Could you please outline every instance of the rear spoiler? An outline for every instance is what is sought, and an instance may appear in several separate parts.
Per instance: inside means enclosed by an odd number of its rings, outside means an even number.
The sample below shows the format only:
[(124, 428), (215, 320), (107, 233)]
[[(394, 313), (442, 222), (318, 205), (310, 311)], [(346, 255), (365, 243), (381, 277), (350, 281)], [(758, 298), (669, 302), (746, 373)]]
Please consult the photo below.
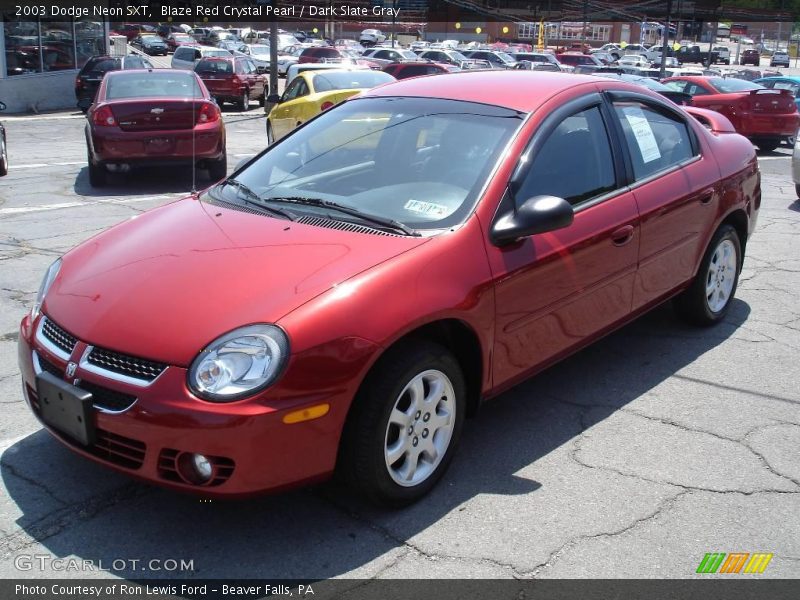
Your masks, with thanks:
[(725, 116), (718, 112), (712, 110), (689, 106), (684, 106), (682, 108), (713, 133), (736, 133), (735, 128)]

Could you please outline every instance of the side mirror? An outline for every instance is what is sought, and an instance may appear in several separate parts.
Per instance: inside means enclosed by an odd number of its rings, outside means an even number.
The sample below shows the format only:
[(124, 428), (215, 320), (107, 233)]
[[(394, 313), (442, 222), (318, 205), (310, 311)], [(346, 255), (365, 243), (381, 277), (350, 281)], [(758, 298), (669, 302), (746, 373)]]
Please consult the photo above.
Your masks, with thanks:
[(533, 197), (525, 201), (515, 211), (511, 211), (496, 219), (491, 230), (491, 238), (493, 243), (497, 245), (505, 245), (535, 234), (552, 231), (569, 226), (574, 220), (574, 211), (571, 205), (562, 198), (544, 195)]

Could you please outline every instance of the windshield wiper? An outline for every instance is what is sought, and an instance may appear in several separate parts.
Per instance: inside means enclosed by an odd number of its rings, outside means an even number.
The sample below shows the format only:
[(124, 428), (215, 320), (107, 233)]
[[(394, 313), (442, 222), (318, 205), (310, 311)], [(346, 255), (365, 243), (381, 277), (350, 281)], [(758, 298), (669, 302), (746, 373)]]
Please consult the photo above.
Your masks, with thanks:
[(388, 218), (364, 212), (358, 209), (328, 200), (298, 196), (289, 196), (285, 197), (272, 197), (262, 198), (263, 201), (272, 202), (279, 202), (312, 206), (331, 209), (357, 217), (363, 220), (399, 231), (409, 236), (420, 236), (421, 234), (398, 221)]
[(246, 185), (233, 177), (224, 181), (221, 185), (234, 187), (245, 194), (243, 198), (246, 202), (266, 211), (283, 217), (291, 221), (297, 221), (297, 216), (290, 212), (277, 208), (265, 205), (262, 197)]

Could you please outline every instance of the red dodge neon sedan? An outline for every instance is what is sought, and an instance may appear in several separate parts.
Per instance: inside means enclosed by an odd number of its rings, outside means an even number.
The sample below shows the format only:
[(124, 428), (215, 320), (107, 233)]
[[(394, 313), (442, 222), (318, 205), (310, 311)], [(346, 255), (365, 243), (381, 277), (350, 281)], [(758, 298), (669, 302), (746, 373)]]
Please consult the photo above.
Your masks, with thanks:
[(692, 105), (717, 111), (726, 116), (734, 126), (737, 132), (747, 137), (763, 151), (771, 151), (778, 147), (784, 139), (795, 136), (800, 124), (800, 119), (793, 95), (789, 90), (773, 90), (752, 82), (733, 78), (690, 76), (682, 76), (664, 79), (662, 83), (675, 90), (689, 94), (692, 98)]
[(704, 326), (723, 320), (729, 308), (761, 200), (760, 177), (753, 147), (720, 114), (691, 108), (707, 127), (663, 97), (639, 86), (603, 78), (519, 71), (486, 71), (408, 79), (378, 87), (321, 114), (259, 154), (218, 185), (107, 230), (59, 258), (46, 273), (34, 307), (21, 323), (19, 359), (26, 402), (48, 430), (66, 445), (86, 457), (152, 483), (211, 496), (247, 495), (324, 479), (337, 471), (375, 502), (398, 506), (418, 499), (436, 484), (452, 459), (466, 415), (474, 414), (479, 404), (673, 297), (682, 316)]
[(94, 102), (88, 112), (85, 133), (87, 147), (89, 178), (92, 186), (103, 186), (108, 172), (127, 172), (134, 166), (177, 164), (197, 165), (208, 170), (211, 181), (218, 181), (226, 175), (227, 169), (225, 127), (218, 107), (197, 75), (184, 70), (159, 69), (147, 70), (113, 71), (107, 74), (101, 84)]

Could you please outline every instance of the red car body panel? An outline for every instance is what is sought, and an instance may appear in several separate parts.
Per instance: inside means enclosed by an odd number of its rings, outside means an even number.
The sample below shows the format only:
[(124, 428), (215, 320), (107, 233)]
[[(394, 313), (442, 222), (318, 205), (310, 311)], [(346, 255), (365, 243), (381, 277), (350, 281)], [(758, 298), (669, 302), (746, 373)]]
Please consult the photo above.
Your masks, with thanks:
[[(202, 97), (196, 99), (154, 97), (107, 99), (106, 93), (110, 79), (145, 72), (140, 70), (112, 71), (103, 79), (94, 102), (87, 114), (86, 139), (93, 161), (100, 163), (133, 163), (146, 164), (162, 162), (184, 162), (203, 159), (217, 159), (225, 154), (225, 127), (218, 108), (201, 83)], [(109, 109), (113, 114), (116, 124), (99, 126), (93, 122), (94, 117), (99, 111)], [(218, 117), (205, 123), (199, 121), (199, 116), (204, 109)]]
[[(490, 226), (519, 158), (534, 133), (553, 110), (580, 96), (609, 89), (628, 91), (664, 102), (659, 95), (634, 85), (606, 79), (561, 74), (494, 71), (410, 79), (364, 92), (363, 97), (425, 96), (504, 105), (528, 113), (483, 190), (473, 214), (458, 228), (432, 237), (391, 237), (319, 228), (213, 206), (189, 198), (155, 210), (97, 236), (68, 253), (42, 307), (42, 313), (80, 340), (69, 358), (77, 362), (87, 343), (169, 364), (168, 369), (149, 387), (136, 389), (78, 369), (75, 376), (140, 398), (125, 414), (97, 414), (97, 425), (104, 431), (143, 442), (147, 448), (141, 468), (127, 469), (53, 433), (86, 457), (160, 485), (208, 495), (247, 495), (329, 477), (335, 465), (341, 432), (354, 396), (370, 368), (394, 342), (426, 325), (456, 323), (477, 340), (482, 365), (469, 375), (477, 384), (476, 396), (489, 398), (617, 328), (688, 286), (713, 233), (725, 219), (744, 226), (744, 238), (753, 230), (760, 201), (760, 179), (753, 146), (738, 134), (710, 132), (691, 117), (687, 122), (699, 140), (701, 156), (662, 177), (622, 187), (612, 199), (578, 211), (572, 226), (500, 247), (490, 243)], [(282, 377), (272, 386), (248, 399), (218, 404), (202, 401), (188, 391), (186, 367), (208, 342), (237, 327), (255, 322), (273, 322), (287, 332), (292, 354)], [(166, 448), (230, 458), (236, 465), (228, 480), (214, 488), (167, 480), (158, 461)], [(26, 316), (20, 328), (19, 362), (28, 401), (37, 412), (33, 350), (63, 371), (67, 361), (51, 353), (36, 335), (42, 316), (34, 322)], [(331, 411), (322, 418), (288, 426), (280, 420), (288, 411), (329, 402)], [(613, 244), (621, 227), (630, 234), (629, 243)]]
[(789, 90), (759, 90), (730, 93), (721, 93), (708, 82), (707, 78), (696, 76), (681, 76), (664, 79), (663, 82), (678, 81), (693, 83), (707, 91), (707, 95), (693, 95), (692, 102), (693, 106), (717, 111), (729, 119), (738, 133), (752, 139), (793, 137), (800, 126), (800, 118), (794, 98)]

